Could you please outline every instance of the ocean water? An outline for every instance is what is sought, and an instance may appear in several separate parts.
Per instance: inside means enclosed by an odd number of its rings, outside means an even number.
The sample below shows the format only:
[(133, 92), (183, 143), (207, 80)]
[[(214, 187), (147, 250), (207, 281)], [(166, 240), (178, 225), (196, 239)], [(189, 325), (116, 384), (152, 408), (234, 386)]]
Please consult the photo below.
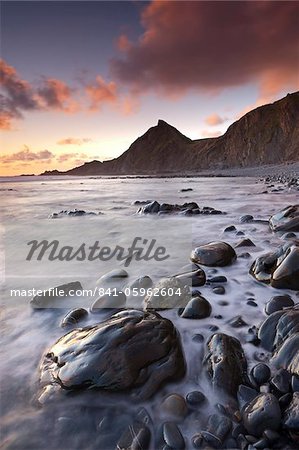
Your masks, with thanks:
[[(212, 333), (210, 326), (217, 325), (221, 331), (234, 336), (241, 341), (250, 367), (256, 362), (261, 350), (245, 342), (248, 327), (259, 324), (264, 318), (264, 305), (272, 296), (282, 292), (255, 282), (247, 272), (256, 257), (275, 248), (283, 242), (282, 236), (272, 233), (265, 223), (239, 223), (239, 217), (250, 213), (257, 219), (266, 220), (275, 212), (290, 204), (295, 204), (299, 193), (288, 189), (265, 194), (265, 185), (256, 178), (160, 178), (152, 179), (130, 178), (26, 178), (0, 179), (1, 207), (1, 312), (2, 320), (1, 371), (1, 436), (3, 449), (113, 449), (121, 433), (131, 421), (139, 406), (146, 406), (153, 422), (153, 428), (157, 434), (164, 418), (161, 412), (161, 402), (167, 394), (176, 392), (184, 395), (193, 390), (200, 390), (207, 394), (208, 403), (201, 409), (188, 415), (179, 426), (186, 440), (186, 448), (191, 448), (190, 437), (203, 429), (208, 413), (215, 410), (215, 404), (222, 401), (211, 389), (202, 366), (205, 344), (193, 341), (191, 337), (200, 332), (206, 340)], [(225, 294), (221, 296), (213, 293), (209, 284), (199, 289), (212, 305), (211, 317), (201, 320), (179, 319), (176, 309), (160, 313), (172, 320), (180, 333), (187, 365), (187, 375), (178, 382), (165, 384), (152, 399), (138, 405), (126, 394), (112, 394), (90, 391), (55, 396), (41, 407), (36, 401), (39, 390), (39, 366), (43, 353), (65, 332), (59, 325), (67, 309), (74, 305), (90, 306), (94, 298), (75, 298), (73, 305), (66, 303), (54, 310), (33, 311), (29, 304), (30, 298), (12, 298), (9, 294), (11, 288), (46, 288), (79, 279), (84, 287), (95, 287), (99, 277), (113, 268), (124, 267), (123, 263), (114, 260), (99, 264), (63, 265), (40, 264), (30, 265), (24, 263), (24, 247), (30, 238), (41, 239), (46, 236), (57, 236), (64, 242), (69, 238), (73, 244), (88, 240), (92, 242), (99, 237), (111, 244), (127, 243), (139, 235), (153, 237), (169, 250), (170, 258), (163, 263), (152, 262), (133, 263), (127, 269), (130, 282), (143, 275), (150, 275), (155, 281), (164, 276), (174, 275), (189, 263), (190, 250), (200, 244), (222, 240), (233, 245), (246, 236), (257, 246), (236, 249), (237, 255), (250, 251), (250, 258), (240, 258), (231, 266), (217, 269), (205, 268), (207, 275), (226, 275)], [(209, 206), (227, 213), (222, 215), (186, 217), (178, 215), (164, 217), (155, 215), (145, 217), (135, 213), (139, 206), (132, 204), (137, 200), (153, 200), (169, 203), (197, 202), (200, 207)], [(79, 217), (49, 218), (53, 212), (76, 209), (98, 213)], [(241, 315), (248, 326), (233, 328), (227, 323), (235, 315)], [(105, 319), (105, 312), (98, 315), (90, 314), (84, 324), (93, 324)], [(244, 237), (223, 231), (228, 225), (235, 225), (238, 231), (244, 232)], [(256, 299), (257, 307), (248, 306), (246, 302), (249, 297)], [(228, 306), (218, 305), (221, 300), (227, 300)], [(155, 441), (152, 437), (151, 448), (155, 448)], [(187, 188), (193, 188), (188, 192), (180, 192)]]

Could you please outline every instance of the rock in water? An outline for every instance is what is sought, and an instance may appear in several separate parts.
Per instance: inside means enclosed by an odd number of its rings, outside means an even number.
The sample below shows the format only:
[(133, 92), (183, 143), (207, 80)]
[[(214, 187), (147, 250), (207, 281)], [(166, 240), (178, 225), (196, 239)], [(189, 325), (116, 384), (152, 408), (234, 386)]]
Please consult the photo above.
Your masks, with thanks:
[(257, 280), (271, 285), (272, 287), (280, 289), (286, 289), (299, 290), (299, 241), (297, 240), (292, 243), (288, 243), (279, 248), (277, 251), (260, 256), (255, 260), (250, 269), (250, 274)]
[(278, 311), (272, 314), (261, 324), (258, 335), (262, 346), (267, 350), (272, 352), (277, 349), (292, 335), (299, 332), (299, 307), (295, 307), (285, 310)]
[(291, 373), (299, 375), (299, 306), (295, 306), (285, 310), (277, 311), (272, 314), (261, 324), (258, 335), (262, 346), (268, 351), (273, 352), (272, 361), (277, 368), (282, 368), (287, 370)]
[(93, 326), (73, 330), (62, 337), (48, 350), (41, 363), (41, 381), (50, 379), (53, 384), (58, 384), (65, 389), (86, 389), (95, 388), (113, 391), (120, 391), (129, 390), (138, 398), (147, 398), (154, 394), (162, 382), (183, 376), (185, 369), (185, 364), (179, 336), (171, 321), (161, 317), (158, 313), (129, 310), (114, 315), (108, 320)]
[(269, 315), (277, 311), (284, 309), (284, 308), (294, 306), (294, 303), (292, 299), (289, 295), (285, 294), (286, 295), (282, 295), (274, 296), (266, 303), (265, 308), (265, 312), (268, 316)]
[(281, 412), (278, 400), (276, 398), (273, 394), (267, 393), (269, 394), (260, 394), (254, 399), (244, 408), (243, 415), (243, 422), (245, 427), (249, 433), (255, 436), (261, 436), (263, 432), (267, 429), (276, 430), (280, 427), (281, 416)]
[[(185, 307), (191, 297), (190, 290), (188, 286), (178, 278), (174, 277), (170, 277), (161, 279), (153, 288), (150, 294), (147, 294), (144, 300), (145, 309), (169, 309), (174, 308)], [(190, 283), (191, 285), (191, 278)]]
[(205, 359), (207, 366), (208, 373), (211, 378), (213, 386), (224, 391), (229, 394), (236, 395), (239, 385), (244, 384), (247, 378), (247, 362), (240, 343), (237, 338), (221, 333), (215, 333), (210, 339), (207, 344), (208, 348), (208, 352)]
[(63, 299), (69, 297), (67, 296), (73, 295), (78, 291), (82, 291), (82, 286), (79, 281), (75, 281), (54, 287), (47, 290), (43, 292), (43, 295), (37, 295), (30, 301), (30, 305), (35, 309), (52, 308), (63, 307), (60, 301), (63, 302)]
[(190, 260), (195, 263), (209, 266), (226, 266), (231, 264), (236, 258), (236, 254), (234, 249), (228, 244), (224, 242), (211, 242), (211, 243), (200, 246), (194, 249), (191, 253)]
[(180, 314), (182, 318), (189, 319), (202, 319), (210, 316), (212, 309), (211, 304), (204, 297), (197, 295), (199, 296), (194, 297), (191, 299), (183, 310), (181, 314)]
[(290, 231), (299, 232), (299, 205), (295, 205), (293, 206), (288, 206), (277, 213), (270, 218), (269, 222), (270, 228), (274, 231), (279, 231), (286, 232)]
[(64, 318), (61, 323), (61, 327), (66, 327), (75, 325), (82, 319), (88, 315), (88, 313), (86, 309), (82, 308), (77, 308), (75, 309), (70, 311)]
[(140, 422), (136, 421), (132, 423), (134, 424), (129, 425), (127, 429), (125, 429), (118, 442), (115, 450), (147, 450), (149, 446), (151, 434), (149, 428), (144, 424)]

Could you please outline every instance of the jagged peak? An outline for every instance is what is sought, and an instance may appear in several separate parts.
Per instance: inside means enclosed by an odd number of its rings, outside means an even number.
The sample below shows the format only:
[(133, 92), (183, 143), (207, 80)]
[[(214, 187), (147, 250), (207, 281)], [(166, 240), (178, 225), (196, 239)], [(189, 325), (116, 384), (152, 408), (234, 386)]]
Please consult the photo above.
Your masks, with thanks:
[(163, 127), (167, 126), (168, 127), (173, 127), (165, 121), (161, 119), (159, 119), (157, 125), (159, 127)]

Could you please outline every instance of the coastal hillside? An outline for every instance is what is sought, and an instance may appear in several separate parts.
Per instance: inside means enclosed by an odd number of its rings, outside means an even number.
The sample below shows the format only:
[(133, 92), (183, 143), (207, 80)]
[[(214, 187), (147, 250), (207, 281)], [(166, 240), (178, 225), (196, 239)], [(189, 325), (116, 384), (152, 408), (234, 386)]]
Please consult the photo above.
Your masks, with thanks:
[(171, 173), (176, 174), (209, 169), (223, 169), (241, 167), (250, 167), (299, 161), (299, 92), (295, 92), (276, 102), (259, 107), (249, 112), (231, 125), (223, 136), (215, 138), (207, 138), (193, 141), (163, 120), (159, 120), (157, 125), (151, 128), (143, 135), (133, 142), (127, 151), (117, 158), (105, 162), (95, 161), (89, 162), (65, 172), (53, 171), (46, 171), (41, 175), (104, 175), (141, 174), (154, 175)]

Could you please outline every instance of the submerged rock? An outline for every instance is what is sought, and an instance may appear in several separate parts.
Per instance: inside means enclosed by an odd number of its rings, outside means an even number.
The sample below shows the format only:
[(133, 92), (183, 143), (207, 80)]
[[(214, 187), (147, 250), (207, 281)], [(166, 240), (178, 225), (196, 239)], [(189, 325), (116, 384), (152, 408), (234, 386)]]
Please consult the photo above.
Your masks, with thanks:
[(183, 376), (185, 369), (185, 364), (179, 336), (171, 321), (161, 317), (158, 313), (129, 310), (114, 315), (108, 320), (93, 326), (73, 330), (62, 337), (47, 351), (41, 363), (41, 382), (46, 381), (46, 384), (58, 384), (64, 389), (85, 389), (96, 388), (111, 391), (119, 391), (130, 390), (137, 398), (147, 398), (154, 394), (163, 381)]
[(207, 370), (212, 382), (213, 386), (222, 390), (231, 395), (236, 395), (239, 385), (245, 383), (247, 379), (247, 362), (239, 340), (223, 333), (215, 333), (210, 339), (207, 344), (208, 348), (208, 352), (205, 358), (205, 362), (207, 366)]
[(209, 266), (226, 266), (231, 264), (237, 257), (235, 251), (228, 243), (222, 242), (211, 242), (211, 243), (200, 246), (194, 249), (191, 253), (190, 260), (195, 263)]
[(48, 217), (54, 219), (64, 217), (76, 217), (90, 215), (96, 215), (98, 214), (92, 211), (89, 211), (74, 209), (72, 210), (62, 210), (57, 213), (55, 212), (53, 213)]
[(288, 206), (277, 213), (271, 217), (269, 221), (270, 227), (273, 231), (278, 231), (287, 232), (291, 231), (298, 232), (299, 230), (299, 204), (292, 206)]
[(274, 252), (263, 255), (257, 258), (252, 265), (250, 269), (250, 274), (258, 281), (270, 284), (273, 288), (299, 290), (299, 241), (285, 244)]
[(144, 205), (143, 205), (138, 209), (137, 214), (160, 214), (158, 215), (166, 214), (178, 214), (178, 213), (186, 215), (210, 214), (213, 215), (220, 214), (224, 214), (223, 212), (215, 209), (211, 207), (206, 207), (200, 208), (196, 202), (189, 202), (182, 204), (172, 204), (164, 203), (160, 204), (158, 201), (153, 201), (149, 203)]

